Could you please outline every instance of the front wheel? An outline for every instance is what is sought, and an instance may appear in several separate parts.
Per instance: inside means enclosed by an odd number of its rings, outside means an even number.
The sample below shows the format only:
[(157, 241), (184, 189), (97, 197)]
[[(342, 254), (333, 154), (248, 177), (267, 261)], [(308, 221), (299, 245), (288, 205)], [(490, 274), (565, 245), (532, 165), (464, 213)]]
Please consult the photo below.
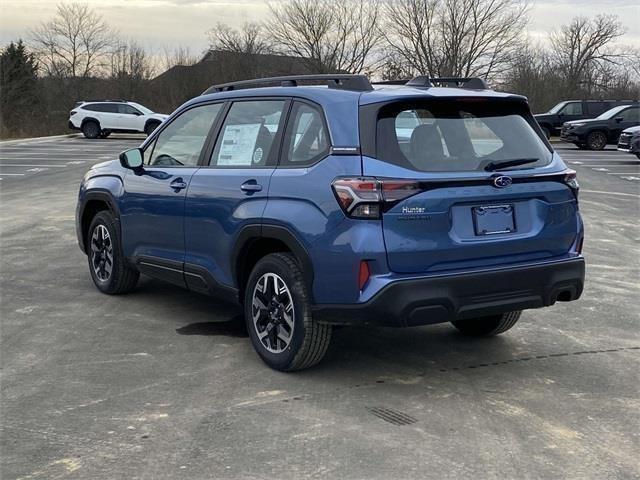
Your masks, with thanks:
[(310, 300), (300, 267), (293, 256), (288, 253), (275, 253), (263, 257), (256, 265), (250, 275), (246, 286), (244, 298), (245, 321), (254, 348), (265, 363), (272, 368), (281, 371), (293, 371), (308, 368), (320, 362), (326, 353), (331, 337), (332, 329), (331, 325), (321, 324), (313, 319)]
[(587, 137), (587, 145), (590, 150), (600, 150), (604, 149), (607, 143), (607, 137), (605, 133), (601, 131), (595, 131), (590, 133)]
[(115, 219), (109, 211), (101, 211), (92, 219), (87, 236), (87, 250), (90, 273), (97, 288), (105, 294), (119, 294), (126, 293), (134, 289), (138, 281), (139, 272), (128, 264), (122, 253), (120, 242), (119, 233)]
[(96, 122), (92, 121), (87, 121), (82, 127), (82, 131), (84, 136), (89, 139), (95, 139), (99, 137), (101, 133), (100, 126)]
[(462, 333), (469, 336), (480, 337), (494, 336), (502, 333), (513, 327), (517, 322), (521, 315), (521, 311), (515, 311), (502, 314), (484, 317), (460, 320), (451, 323)]

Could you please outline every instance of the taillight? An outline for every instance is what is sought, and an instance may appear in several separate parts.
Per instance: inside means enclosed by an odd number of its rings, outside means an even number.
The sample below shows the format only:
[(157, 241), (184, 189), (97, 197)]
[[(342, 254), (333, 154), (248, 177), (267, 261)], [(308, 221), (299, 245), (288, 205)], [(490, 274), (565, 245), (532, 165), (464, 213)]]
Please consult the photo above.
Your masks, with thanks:
[(332, 186), (340, 206), (347, 215), (354, 218), (380, 218), (380, 214), (399, 201), (420, 192), (420, 185), (417, 181), (398, 179), (378, 179), (371, 177), (360, 177), (358, 178), (339, 178), (333, 182)]
[(71, 111), (70, 114), (70, 116), (72, 116), (76, 114), (78, 112), (74, 111)]
[(567, 170), (564, 178), (564, 182), (573, 192), (576, 198), (578, 197), (579, 188), (579, 184), (577, 179), (577, 175), (576, 171), (572, 170)]

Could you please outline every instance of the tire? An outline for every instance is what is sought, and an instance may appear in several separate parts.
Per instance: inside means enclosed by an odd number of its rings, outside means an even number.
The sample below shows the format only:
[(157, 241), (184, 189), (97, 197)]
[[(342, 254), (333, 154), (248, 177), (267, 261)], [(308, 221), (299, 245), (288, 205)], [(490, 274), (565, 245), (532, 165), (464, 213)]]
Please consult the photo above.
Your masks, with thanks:
[(452, 324), (464, 335), (476, 337), (486, 337), (500, 334), (512, 328), (517, 322), (521, 315), (521, 311), (515, 311), (502, 314), (485, 317), (475, 318), (456, 321)]
[(545, 126), (541, 126), (541, 128), (547, 140), (550, 139), (551, 134), (549, 128)]
[(320, 362), (326, 353), (331, 337), (332, 329), (330, 325), (320, 324), (313, 319), (308, 291), (303, 279), (302, 271), (292, 254), (286, 253), (274, 253), (266, 256), (259, 260), (250, 275), (245, 289), (244, 301), (245, 319), (250, 338), (257, 353), (268, 366), (276, 370), (291, 371), (306, 369)]
[[(90, 274), (97, 288), (102, 292), (108, 294), (120, 294), (127, 293), (133, 290), (138, 282), (139, 272), (128, 264), (122, 253), (119, 232), (116, 221), (112, 213), (108, 211), (99, 211), (92, 220), (87, 235), (87, 254)], [(112, 266), (109, 272), (109, 262)]]
[(101, 133), (100, 125), (94, 121), (86, 121), (82, 126), (82, 131), (85, 137), (89, 139), (95, 139), (99, 137)]
[(588, 134), (586, 144), (589, 150), (603, 150), (607, 143), (607, 135), (603, 132), (598, 130), (592, 132)]
[(160, 124), (159, 122), (151, 122), (147, 124), (144, 129), (144, 133), (148, 136), (150, 136), (153, 132)]
[(636, 157), (640, 160), (640, 153), (635, 153)]

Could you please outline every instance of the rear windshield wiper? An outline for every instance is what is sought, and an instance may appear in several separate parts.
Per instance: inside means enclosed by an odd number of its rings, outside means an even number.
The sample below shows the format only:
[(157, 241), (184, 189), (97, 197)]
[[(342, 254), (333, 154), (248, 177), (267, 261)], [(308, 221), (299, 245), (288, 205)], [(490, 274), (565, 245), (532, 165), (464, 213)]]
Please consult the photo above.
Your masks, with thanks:
[(539, 160), (538, 158), (524, 158), (520, 159), (516, 159), (500, 161), (493, 161), (487, 164), (484, 168), (485, 171), (494, 171), (526, 164), (533, 163)]

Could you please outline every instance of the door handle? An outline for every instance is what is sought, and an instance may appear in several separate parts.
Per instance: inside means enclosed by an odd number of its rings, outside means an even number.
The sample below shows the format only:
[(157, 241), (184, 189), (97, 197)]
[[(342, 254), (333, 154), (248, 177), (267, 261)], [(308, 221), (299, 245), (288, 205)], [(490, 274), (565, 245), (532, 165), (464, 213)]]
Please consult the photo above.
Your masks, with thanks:
[(177, 192), (188, 187), (187, 183), (181, 178), (177, 178), (170, 183), (170, 187), (176, 191)]
[(258, 184), (257, 184), (256, 180), (249, 180), (245, 182), (240, 186), (241, 190), (247, 193), (249, 193), (258, 192), (262, 190), (262, 185)]

